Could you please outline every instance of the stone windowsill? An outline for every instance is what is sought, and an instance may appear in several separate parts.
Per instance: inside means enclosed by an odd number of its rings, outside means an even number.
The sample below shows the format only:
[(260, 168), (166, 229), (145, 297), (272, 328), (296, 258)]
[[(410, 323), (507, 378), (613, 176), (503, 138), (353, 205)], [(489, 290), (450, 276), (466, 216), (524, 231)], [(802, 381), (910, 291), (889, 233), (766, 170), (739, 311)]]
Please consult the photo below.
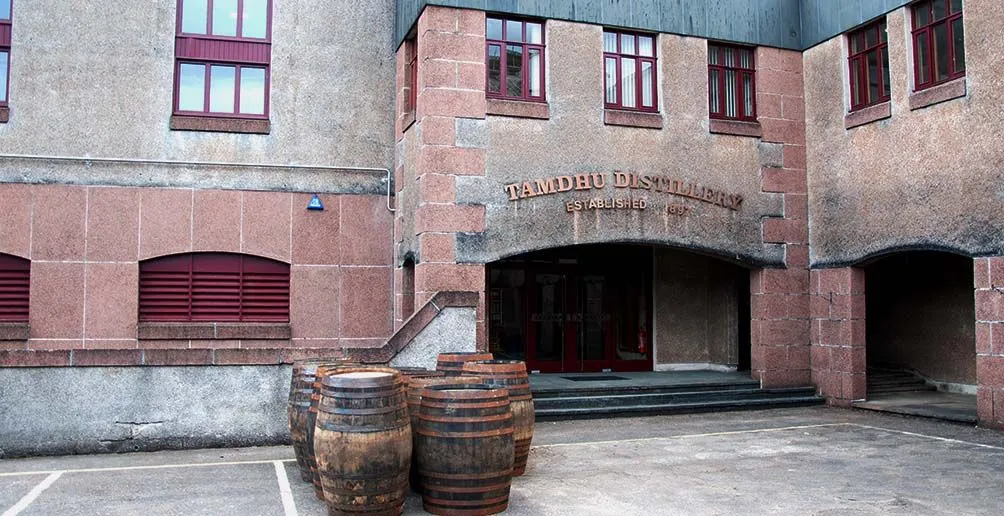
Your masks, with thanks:
[(709, 132), (715, 134), (719, 134), (739, 136), (754, 137), (758, 138), (762, 137), (762, 129), (759, 122), (750, 122), (733, 120), (709, 119)]
[(221, 323), (207, 322), (182, 322), (178, 323), (158, 322), (142, 322), (137, 324), (137, 338), (141, 340), (285, 340), (291, 339), (291, 325), (287, 323), (252, 323), (230, 322)]
[(170, 129), (181, 131), (199, 131), (256, 134), (270, 134), (270, 121), (266, 119), (252, 119), (172, 115), (170, 121)]
[(645, 112), (622, 110), (604, 109), (604, 124), (611, 125), (646, 128), (659, 129), (663, 129), (663, 118), (661, 114), (656, 112)]
[(845, 117), (845, 129), (861, 126), (880, 120), (891, 118), (891, 103), (887, 101), (882, 103), (862, 108), (848, 113)]
[(8, 106), (0, 106), (0, 123), (7, 123), (9, 120), (9, 115), (10, 111)]
[(966, 77), (962, 77), (951, 81), (911, 93), (909, 100), (909, 109), (914, 110), (921, 109), (926, 107), (958, 98), (965, 97), (967, 93), (966, 81)]
[(30, 331), (29, 323), (25, 322), (0, 322), (0, 341), (26, 341), (29, 339)]
[(486, 113), (490, 115), (495, 115), (521, 118), (544, 119), (549, 119), (550, 115), (549, 110), (549, 104), (541, 102), (533, 102), (512, 100), (493, 98), (487, 98), (487, 106)]

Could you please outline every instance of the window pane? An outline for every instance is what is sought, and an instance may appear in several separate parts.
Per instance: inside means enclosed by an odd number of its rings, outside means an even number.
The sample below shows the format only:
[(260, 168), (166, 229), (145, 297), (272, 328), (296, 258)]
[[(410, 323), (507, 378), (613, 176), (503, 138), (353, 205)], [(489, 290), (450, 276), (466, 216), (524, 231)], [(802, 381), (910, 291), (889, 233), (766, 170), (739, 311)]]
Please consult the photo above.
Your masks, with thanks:
[(11, 4), (10, 0), (0, 0), (0, 19), (6, 20), (10, 19), (10, 13), (11, 9), (10, 8)]
[(962, 7), (963, 1), (961, 0), (952, 0), (951, 5), (951, 12), (954, 13), (960, 12), (962, 11)]
[(724, 57), (723, 62), (725, 66), (730, 67), (736, 67), (736, 62), (734, 54), (735, 54), (735, 50), (731, 48), (723, 48), (723, 53)]
[(743, 117), (754, 117), (754, 96), (755, 94), (753, 90), (753, 76), (747, 72), (743, 76)]
[(542, 67), (540, 50), (532, 48), (528, 50), (528, 92), (530, 97), (537, 97), (541, 96), (541, 75)]
[(733, 118), (737, 116), (736, 101), (736, 93), (737, 89), (736, 84), (736, 71), (730, 69), (725, 71), (725, 85), (724, 89), (725, 93), (725, 99), (724, 114), (729, 117)]
[(7, 102), (8, 77), (8, 62), (9, 56), (8, 52), (4, 51), (0, 53), (0, 102)]
[(713, 46), (709, 46), (709, 64), (719, 64), (720, 60), (719, 51), (719, 47)]
[(526, 23), (526, 41), (530, 43), (537, 44), (542, 44), (542, 26), (538, 23)]
[(851, 106), (857, 106), (864, 103), (862, 96), (860, 68), (861, 61), (859, 57), (850, 63), (850, 78), (851, 100)]
[(617, 83), (618, 79), (616, 69), (616, 59), (612, 58), (605, 58), (605, 101), (614, 105), (617, 101)]
[(498, 19), (488, 18), (486, 28), (486, 33), (487, 39), (496, 40), (502, 40), (502, 21)]
[(182, 111), (205, 111), (205, 65), (191, 64), (180, 64), (179, 94), (179, 102), (178, 109)]
[(240, 113), (245, 114), (250, 114), (261, 115), (265, 114), (265, 69), (261, 68), (242, 68), (240, 79)]
[(888, 57), (888, 47), (882, 48), (882, 68), (883, 72), (882, 91), (881, 93), (883, 97), (889, 97), (891, 92), (890, 87), (889, 59)]
[(207, 30), (207, 24), (208, 0), (183, 0), (182, 5), (182, 33), (205, 34)]
[(915, 27), (921, 27), (930, 23), (930, 4), (923, 4), (922, 6), (915, 8)]
[(887, 27), (885, 21), (882, 21), (878, 28), (880, 40), (882, 42), (887, 42), (888, 36), (887, 31)]
[(632, 108), (637, 106), (636, 99), (636, 64), (635, 59), (629, 58), (623, 58), (621, 61), (621, 86), (622, 106)]
[(936, 82), (945, 79), (949, 76), (949, 65), (948, 44), (947, 23), (941, 23), (934, 26), (934, 62), (936, 69)]
[(242, 27), (242, 36), (250, 38), (259, 38), (263, 39), (267, 37), (268, 0), (244, 0)]
[(740, 61), (739, 66), (746, 69), (753, 69), (753, 51), (746, 49), (739, 50)]
[(871, 102), (880, 97), (878, 79), (879, 75), (878, 64), (878, 50), (874, 50), (867, 53), (867, 59), (868, 95), (867, 101)]
[(915, 59), (917, 63), (917, 84), (923, 84), (931, 81), (929, 66), (928, 32), (917, 33), (916, 41), (917, 41), (915, 50), (916, 54)]
[(947, 0), (934, 0), (933, 5), (933, 20), (939, 20), (944, 18), (948, 15), (947, 8), (948, 10)]
[(522, 42), (522, 23), (518, 21), (506, 20), (506, 33), (505, 35), (506, 41), (511, 41)]
[(638, 39), (639, 51), (639, 55), (647, 57), (654, 57), (654, 53), (653, 38), (644, 36), (640, 36)]
[(626, 54), (633, 55), (636, 53), (635, 46), (634, 36), (630, 35), (622, 34), (621, 37), (621, 53)]
[(501, 47), (498, 45), (490, 45), (488, 55), (488, 91), (494, 93), (501, 93)]
[(210, 89), (210, 112), (221, 113), (234, 113), (235, 87), (235, 68), (230, 66), (211, 66)]
[(617, 34), (608, 32), (604, 32), (604, 52), (617, 53)]
[(715, 69), (709, 71), (709, 102), (710, 112), (714, 114), (719, 114), (720, 110), (719, 99), (720, 99), (719, 70), (713, 70)]
[(651, 108), (655, 106), (654, 101), (653, 81), (654, 75), (654, 70), (653, 63), (649, 61), (642, 61), (641, 64), (642, 72), (641, 76), (642, 100), (642, 106)]
[(953, 45), (954, 49), (953, 64), (953, 71), (956, 73), (964, 72), (966, 68), (965, 64), (964, 27), (962, 17), (953, 21), (952, 32), (953, 30)]
[(213, 4), (212, 23), (212, 34), (222, 36), (237, 36), (237, 0), (214, 0)]
[(870, 28), (865, 31), (866, 39), (866, 48), (872, 47), (878, 44), (878, 31), (874, 28)]
[(523, 96), (523, 80), (522, 76), (523, 60), (523, 45), (507, 45), (506, 68), (506, 96), (512, 96), (519, 97)]
[(862, 36), (860, 33), (854, 33), (849, 38), (849, 45), (851, 54), (856, 54), (861, 50), (862, 46), (860, 43)]

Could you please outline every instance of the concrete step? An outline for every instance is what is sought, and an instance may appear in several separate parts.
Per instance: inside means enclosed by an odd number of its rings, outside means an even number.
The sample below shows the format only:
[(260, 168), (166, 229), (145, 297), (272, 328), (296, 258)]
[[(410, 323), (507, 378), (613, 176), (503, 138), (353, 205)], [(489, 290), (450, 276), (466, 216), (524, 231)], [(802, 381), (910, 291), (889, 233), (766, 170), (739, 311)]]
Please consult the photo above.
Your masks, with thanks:
[(582, 396), (627, 395), (702, 392), (736, 391), (750, 389), (759, 387), (759, 382), (754, 380), (739, 382), (705, 383), (662, 386), (620, 386), (563, 388), (531, 388), (535, 400), (548, 398)]
[(749, 410), (818, 405), (824, 402), (823, 398), (814, 395), (810, 396), (797, 396), (735, 400), (722, 400), (698, 402), (602, 407), (546, 409), (537, 409), (535, 413), (537, 421), (546, 421), (576, 419), (593, 419), (613, 417), (631, 417), (651, 415), (680, 414), (718, 411)]
[(568, 393), (564, 396), (545, 398), (535, 398), (535, 407), (542, 410), (608, 407), (653, 406), (724, 401), (732, 400), (736, 401), (756, 399), (774, 399), (792, 397), (813, 396), (816, 392), (811, 388), (769, 389), (750, 388), (742, 389), (723, 389), (712, 391), (663, 392), (659, 393), (627, 393), (583, 395), (576, 393)]

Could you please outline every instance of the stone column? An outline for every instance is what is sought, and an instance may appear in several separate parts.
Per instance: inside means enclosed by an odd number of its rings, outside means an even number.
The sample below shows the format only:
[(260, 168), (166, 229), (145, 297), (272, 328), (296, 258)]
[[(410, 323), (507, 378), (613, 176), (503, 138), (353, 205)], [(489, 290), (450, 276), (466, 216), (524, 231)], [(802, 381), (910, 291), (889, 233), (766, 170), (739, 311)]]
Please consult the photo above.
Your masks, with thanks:
[(760, 47), (757, 52), (757, 107), (761, 130), (762, 192), (784, 195), (784, 216), (762, 219), (763, 243), (785, 245), (785, 269), (755, 269), (751, 274), (751, 356), (753, 377), (759, 379), (763, 387), (804, 386), (810, 383), (808, 232), (804, 96), (801, 53), (770, 48)]
[(979, 425), (1004, 430), (1004, 257), (991, 257), (974, 259), (975, 313), (976, 325), (977, 395), (977, 416)]
[(812, 382), (831, 405), (848, 406), (854, 401), (866, 399), (866, 347), (865, 336), (866, 322), (865, 271), (859, 268), (847, 267), (836, 269), (812, 270), (810, 292), (811, 330), (810, 334), (811, 348)]

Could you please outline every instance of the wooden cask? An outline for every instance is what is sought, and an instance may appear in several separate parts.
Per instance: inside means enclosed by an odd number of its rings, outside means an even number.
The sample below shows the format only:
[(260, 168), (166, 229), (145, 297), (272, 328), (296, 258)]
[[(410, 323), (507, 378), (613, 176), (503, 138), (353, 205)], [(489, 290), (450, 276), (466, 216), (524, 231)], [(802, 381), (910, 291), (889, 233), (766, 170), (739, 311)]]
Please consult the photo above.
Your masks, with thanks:
[(324, 495), (330, 515), (364, 514), (374, 516), (401, 515), (407, 492), (408, 475), (412, 450), (411, 432), (402, 376), (392, 368), (358, 367), (334, 370), (323, 378), (314, 438), (314, 448)]
[(415, 454), (417, 449), (415, 442), (417, 438), (417, 421), (420, 405), (422, 391), (426, 387), (434, 385), (457, 384), (476, 384), (481, 383), (479, 378), (471, 376), (446, 376), (441, 372), (437, 372), (440, 376), (416, 377), (409, 378), (407, 385), (407, 402), (412, 429), (413, 443), (413, 456), (409, 480), (409, 485), (413, 491), (421, 493), (421, 486)]
[(446, 385), (427, 386), (422, 392), (418, 419), (416, 456), (422, 485), (423, 508), (432, 514), (445, 515), (479, 516), (504, 512), (508, 506), (513, 462), (513, 420), (506, 389), (494, 388), (484, 384), (464, 385)]
[(524, 362), (511, 360), (488, 360), (468, 362), (464, 365), (464, 373), (478, 377), (486, 384), (496, 387), (503, 387), (509, 391), (511, 407), (514, 419), (515, 431), (515, 439), (514, 476), (524, 475), (533, 435), (535, 418), (533, 401), (528, 376)]
[(440, 353), (437, 358), (437, 363), (436, 370), (444, 372), (448, 376), (458, 376), (462, 375), (464, 363), (469, 361), (478, 360), (490, 360), (494, 358), (491, 353), (479, 352), (455, 352), (451, 353)]
[(289, 428), (298, 470), (303, 481), (308, 482), (313, 482), (312, 469), (316, 469), (316, 465), (313, 460), (312, 443), (314, 420), (310, 412), (311, 400), (315, 392), (315, 386), (317, 371), (320, 366), (331, 365), (348, 365), (349, 361), (342, 359), (321, 358), (304, 360), (295, 362), (292, 369), (289, 399), (287, 409)]

